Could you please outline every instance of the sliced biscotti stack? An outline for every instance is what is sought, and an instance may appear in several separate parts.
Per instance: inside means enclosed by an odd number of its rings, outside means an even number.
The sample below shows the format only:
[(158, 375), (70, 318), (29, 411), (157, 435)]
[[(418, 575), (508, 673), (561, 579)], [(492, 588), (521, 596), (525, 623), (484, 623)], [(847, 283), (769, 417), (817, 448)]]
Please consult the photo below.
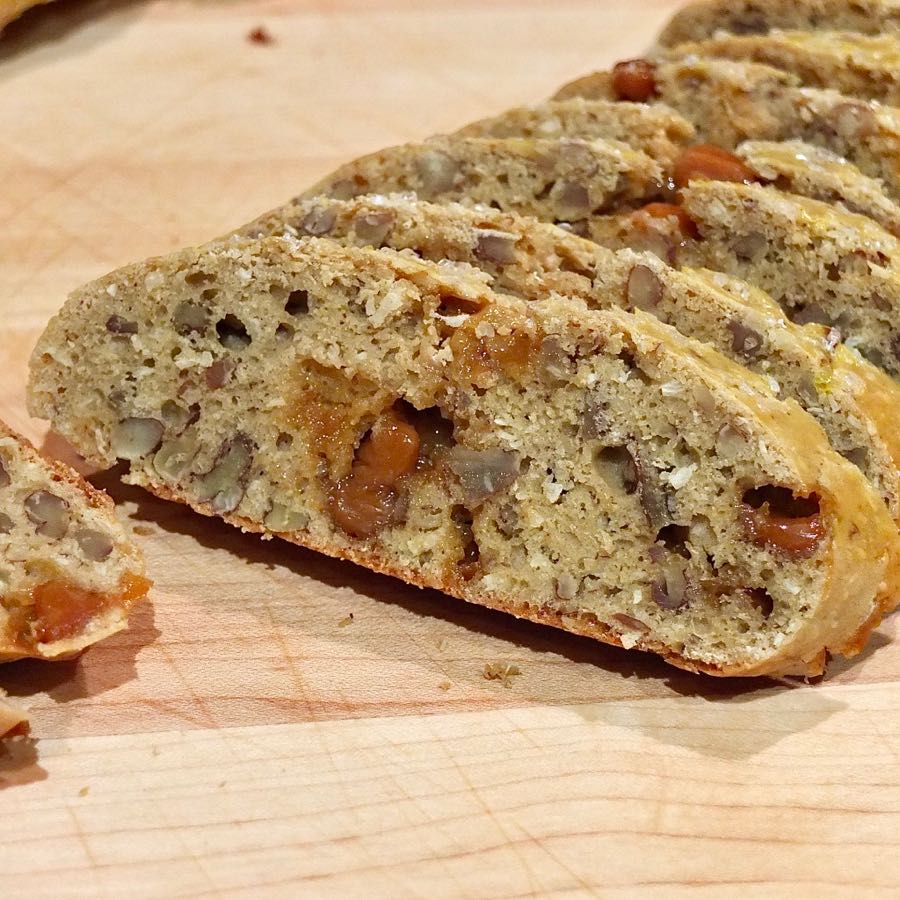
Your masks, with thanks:
[(609, 100), (589, 100), (579, 96), (568, 100), (550, 101), (535, 106), (514, 108), (498, 115), (467, 125), (457, 133), (462, 136), (489, 138), (528, 138), (545, 140), (567, 138), (576, 138), (588, 140), (601, 139), (620, 141), (646, 153), (663, 164), (671, 164), (685, 145), (693, 142), (695, 135), (694, 127), (679, 114), (661, 104), (632, 103)]
[(62, 463), (46, 461), (25, 440), (0, 424), (0, 662), (26, 657), (49, 659), (66, 658), (125, 627), (130, 607), (145, 595), (150, 584), (145, 577), (142, 557), (116, 519), (111, 500)]
[(773, 297), (795, 322), (816, 322), (834, 327), (851, 347), (896, 378), (900, 373), (900, 242), (869, 218), (847, 212), (837, 207), (760, 185), (693, 180), (681, 193), (681, 207), (658, 207), (591, 222), (591, 238), (613, 248), (626, 246), (652, 250), (661, 242), (664, 258), (680, 265), (703, 266), (736, 276), (761, 288)]
[(882, 181), (865, 176), (855, 165), (831, 151), (799, 141), (772, 142), (748, 141), (738, 147), (736, 153), (762, 180), (790, 193), (798, 194), (833, 204), (839, 204), (849, 211), (868, 216), (894, 235), (900, 237), (900, 207), (886, 192)]
[(792, 398), (816, 418), (836, 450), (858, 465), (883, 499), (895, 520), (900, 522), (900, 431), (895, 426), (894, 411), (900, 407), (900, 385), (838, 343), (830, 328), (790, 323), (773, 300), (758, 289), (716, 272), (674, 270), (650, 254), (615, 253), (552, 225), (490, 209), (473, 209), (454, 204), (440, 206), (399, 196), (357, 198), (347, 201), (322, 198), (295, 202), (262, 216), (238, 232), (242, 236), (319, 234), (352, 246), (386, 247), (445, 264), (449, 262), (471, 265), (490, 276), (492, 288), (538, 303), (555, 293), (580, 299), (592, 308), (640, 308), (688, 335), (707, 342), (720, 352), (765, 377), (779, 396)]
[(727, 60), (689, 57), (677, 60), (632, 60), (617, 65), (612, 71), (595, 73), (568, 84), (557, 93), (557, 97), (603, 98), (628, 102), (638, 99), (652, 104), (663, 103), (688, 119), (696, 127), (698, 139), (731, 150), (746, 140), (782, 141), (796, 139), (831, 151), (855, 164), (865, 175), (882, 180), (888, 193), (896, 200), (900, 199), (900, 110), (830, 90), (802, 87), (796, 77), (765, 65)]
[[(820, 428), (796, 404), (777, 401), (764, 381), (643, 313), (586, 310), (583, 303), (555, 297), (536, 305), (489, 291), (483, 280), (392, 252), (343, 247), (328, 240), (267, 239), (210, 245), (123, 269), (76, 292), (49, 326), (33, 356), (29, 403), (96, 464), (130, 461), (128, 480), (245, 528), (272, 534), (478, 603), (625, 646), (655, 651), (676, 665), (717, 675), (821, 672), (827, 652), (856, 653), (894, 595), (896, 528), (858, 469), (832, 451)], [(107, 324), (114, 315), (137, 326), (135, 343), (117, 341)]]
[(723, 31), (738, 34), (764, 34), (776, 29), (797, 30), (839, 30), (873, 34), (900, 30), (900, 4), (893, 0), (789, 0), (703, 0), (690, 4), (676, 14), (660, 34), (659, 43), (663, 46), (675, 46), (686, 42), (703, 40)]
[(897, 34), (864, 35), (854, 32), (828, 31), (776, 31), (763, 35), (743, 35), (721, 34), (705, 40), (681, 44), (669, 51), (674, 56), (692, 58), (696, 57), (723, 58), (761, 63), (795, 74), (808, 86), (835, 89), (845, 94), (900, 106), (900, 39)]
[(323, 195), (346, 199), (364, 193), (412, 192), (422, 199), (490, 205), (536, 216), (549, 221), (579, 222), (604, 210), (651, 199), (661, 189), (662, 169), (656, 161), (623, 143), (611, 141), (503, 139), (442, 137), (420, 143), (389, 148), (350, 162), (303, 193), (302, 198)]

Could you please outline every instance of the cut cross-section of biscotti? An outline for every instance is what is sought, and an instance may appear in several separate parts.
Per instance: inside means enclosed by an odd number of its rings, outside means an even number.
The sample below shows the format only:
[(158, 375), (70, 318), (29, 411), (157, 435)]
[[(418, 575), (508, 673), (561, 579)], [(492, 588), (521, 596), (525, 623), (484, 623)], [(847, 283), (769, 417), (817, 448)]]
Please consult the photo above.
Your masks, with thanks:
[(831, 151), (799, 141), (776, 142), (748, 141), (738, 147), (735, 153), (764, 179), (783, 190), (829, 203), (839, 203), (849, 211), (868, 216), (896, 236), (900, 236), (900, 206), (887, 195), (883, 182), (864, 175), (856, 166)]
[[(820, 672), (827, 652), (856, 653), (885, 609), (887, 582), (895, 583), (896, 528), (859, 470), (831, 450), (821, 429), (795, 404), (776, 400), (764, 381), (643, 313), (587, 310), (583, 303), (558, 297), (532, 304), (489, 291), (484, 280), (391, 251), (348, 248), (331, 241), (270, 239), (214, 244), (120, 270), (75, 292), (40, 340), (31, 362), (30, 405), (100, 466), (130, 460), (129, 481), (250, 530), (270, 533), (466, 599), (615, 643), (655, 651), (678, 666), (721, 675)], [(118, 340), (107, 324), (114, 315), (137, 326), (134, 341)]]
[(779, 0), (704, 0), (689, 5), (677, 12), (661, 33), (659, 43), (663, 46), (673, 46), (689, 41), (699, 41), (713, 36), (721, 31), (737, 34), (763, 34), (776, 29), (799, 30), (812, 30), (831, 29), (872, 34), (900, 30), (900, 5), (894, 0)]
[(671, 208), (672, 216), (660, 216), (658, 206), (609, 218), (596, 217), (590, 224), (590, 237), (605, 246), (653, 249), (661, 239), (667, 261), (693, 266), (702, 266), (733, 275), (762, 288), (777, 301), (792, 320), (802, 323), (813, 322), (835, 327), (846, 342), (897, 379), (900, 374), (900, 242), (870, 218), (845, 211), (839, 207), (784, 192), (769, 186), (696, 180), (682, 191), (682, 208)]
[(522, 137), (536, 139), (577, 138), (591, 140), (599, 138), (624, 142), (664, 163), (673, 161), (683, 147), (695, 138), (695, 128), (679, 114), (661, 104), (652, 105), (605, 100), (592, 100), (576, 97), (565, 101), (551, 101), (531, 107), (519, 107), (468, 125), (457, 133), (462, 136), (490, 138)]
[(808, 86), (833, 89), (849, 95), (875, 100), (894, 105), (900, 104), (900, 36), (895, 34), (863, 35), (853, 32), (827, 31), (778, 31), (763, 35), (720, 35), (701, 41), (684, 43), (672, 49), (673, 56), (724, 58), (762, 63), (795, 74)]
[(556, 96), (579, 96), (631, 100), (639, 88), (647, 101), (665, 103), (693, 123), (701, 140), (730, 150), (746, 140), (780, 141), (798, 139), (833, 152), (855, 164), (865, 175), (882, 180), (891, 196), (900, 201), (900, 109), (841, 94), (836, 91), (801, 87), (796, 77), (764, 65), (726, 60), (690, 58), (673, 61), (636, 60), (620, 64), (611, 72), (593, 73), (562, 88)]
[(835, 449), (860, 467), (886, 503), (896, 522), (900, 520), (900, 432), (894, 423), (895, 410), (900, 409), (900, 385), (836, 341), (833, 333), (824, 326), (791, 324), (774, 301), (758, 289), (718, 273), (674, 271), (651, 254), (616, 253), (552, 225), (494, 210), (466, 208), (458, 204), (435, 205), (398, 196), (357, 198), (347, 201), (321, 198), (293, 203), (256, 219), (238, 233), (243, 236), (322, 234), (349, 245), (385, 247), (435, 261), (465, 263), (489, 274), (494, 289), (537, 302), (557, 293), (581, 299), (591, 308), (640, 307), (688, 335), (708, 342), (721, 352), (765, 377), (780, 396), (793, 398), (817, 419)]
[(442, 137), (420, 144), (410, 144), (389, 148), (351, 162), (303, 193), (303, 197), (326, 195), (345, 199), (364, 193), (412, 192), (422, 199), (487, 205), (537, 216), (550, 221), (579, 222), (603, 210), (649, 198), (659, 192), (662, 176), (659, 164), (645, 154), (619, 142), (608, 141), (504, 139)]
[(24, 735), (28, 733), (29, 723), (27, 713), (23, 710), (7, 701), (5, 693), (0, 688), (0, 739), (9, 738), (19, 735)]
[(0, 662), (27, 657), (50, 659), (68, 657), (125, 627), (130, 607), (146, 594), (150, 584), (144, 576), (143, 558), (115, 517), (112, 501), (64, 464), (43, 459), (25, 440), (0, 424)]

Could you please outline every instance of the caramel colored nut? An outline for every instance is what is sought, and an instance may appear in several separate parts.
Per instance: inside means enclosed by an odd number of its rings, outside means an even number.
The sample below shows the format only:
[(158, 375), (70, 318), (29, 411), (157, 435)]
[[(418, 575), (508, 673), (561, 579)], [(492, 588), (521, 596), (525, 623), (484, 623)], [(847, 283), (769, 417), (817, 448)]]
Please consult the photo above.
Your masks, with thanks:
[(674, 204), (655, 202), (646, 205), (635, 213), (636, 218), (643, 217), (645, 221), (655, 219), (661, 220), (672, 219), (676, 222), (681, 235), (686, 238), (696, 238), (698, 234), (696, 223), (690, 217), (683, 207)]
[(791, 558), (807, 558), (814, 555), (825, 535), (825, 528), (821, 516), (817, 497), (797, 498), (786, 488), (768, 486), (745, 492), (740, 511), (740, 517), (745, 533), (754, 544), (771, 548), (784, 553)]
[(879, 128), (876, 114), (870, 106), (863, 102), (855, 102), (849, 101), (838, 105), (830, 111), (829, 119), (837, 134), (848, 140), (854, 140), (870, 137), (878, 133)]
[(125, 419), (114, 428), (111, 437), (111, 447), (117, 458), (129, 460), (136, 460), (146, 455), (158, 447), (164, 432), (163, 424), (155, 418), (130, 417)]
[(656, 65), (645, 59), (633, 59), (618, 63), (614, 66), (612, 76), (612, 87), (617, 99), (641, 103), (645, 103), (656, 94)]
[(69, 525), (69, 504), (62, 498), (46, 490), (38, 490), (28, 495), (24, 502), (26, 514), (31, 521), (37, 525), (36, 532), (41, 535), (57, 541), (66, 535)]
[(186, 435), (175, 440), (164, 443), (153, 457), (153, 467), (159, 476), (169, 481), (175, 481), (189, 469), (191, 463), (199, 451), (199, 442), (193, 437)]
[(712, 144), (700, 144), (686, 149), (675, 163), (673, 175), (674, 184), (679, 188), (685, 188), (694, 179), (717, 181), (752, 183), (759, 180), (758, 176), (742, 159), (723, 149)]

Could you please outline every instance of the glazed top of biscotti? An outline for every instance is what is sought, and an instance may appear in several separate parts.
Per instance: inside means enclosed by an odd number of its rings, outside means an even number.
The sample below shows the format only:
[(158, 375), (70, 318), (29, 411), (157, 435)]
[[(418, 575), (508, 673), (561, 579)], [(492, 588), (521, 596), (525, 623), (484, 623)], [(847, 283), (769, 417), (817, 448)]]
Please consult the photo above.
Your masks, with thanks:
[(763, 58), (779, 51), (794, 52), (812, 61), (818, 59), (834, 63), (841, 63), (854, 70), (883, 74), (890, 79), (900, 75), (900, 42), (895, 34), (865, 35), (854, 32), (824, 31), (773, 31), (765, 35), (721, 35), (705, 40), (677, 45), (671, 52), (676, 55), (717, 56), (736, 56), (740, 58)]

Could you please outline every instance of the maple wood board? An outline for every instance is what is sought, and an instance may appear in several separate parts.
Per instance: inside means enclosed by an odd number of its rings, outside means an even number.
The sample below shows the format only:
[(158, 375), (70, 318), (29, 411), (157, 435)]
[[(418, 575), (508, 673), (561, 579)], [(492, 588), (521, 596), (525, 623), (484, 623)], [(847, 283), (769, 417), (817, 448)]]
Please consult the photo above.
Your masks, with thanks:
[[(900, 654), (896, 618), (883, 625), (861, 660), (835, 665), (823, 683), (721, 682), (678, 672), (657, 661), (484, 611), (278, 542), (265, 542), (129, 488), (107, 474), (96, 477), (136, 528), (157, 585), (127, 631), (69, 664), (18, 663), (0, 668), (0, 685), (31, 709), (36, 740), (0, 757), (0, 890), (4, 897), (360, 896), (373, 897), (896, 897), (900, 891)], [(24, 411), (27, 354), (47, 319), (75, 285), (130, 261), (214, 236), (289, 198), (346, 159), (384, 146), (450, 129), (507, 107), (544, 98), (566, 80), (642, 50), (678, 3), (590, 0), (333, 0), (329, 2), (60, 2), (30, 12), (0, 38), (0, 415), (55, 455), (71, 454)], [(517, 666), (509, 685), (483, 678), (486, 664)], [(252, 44), (246, 35), (263, 25), (274, 42)]]

